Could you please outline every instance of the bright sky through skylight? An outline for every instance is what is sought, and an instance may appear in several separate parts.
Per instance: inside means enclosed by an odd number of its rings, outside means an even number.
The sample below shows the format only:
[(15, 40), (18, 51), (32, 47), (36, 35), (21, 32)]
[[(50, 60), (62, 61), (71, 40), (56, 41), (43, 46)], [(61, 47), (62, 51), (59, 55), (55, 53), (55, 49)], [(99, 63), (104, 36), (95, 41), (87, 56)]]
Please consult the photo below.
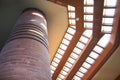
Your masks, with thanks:
[(104, 6), (113, 6), (111, 7), (116, 6), (117, 0), (104, 0)]
[(93, 13), (93, 7), (84, 7), (84, 13)]
[(116, 9), (103, 9), (103, 15), (106, 16), (114, 16), (115, 10)]
[(99, 40), (98, 44), (103, 47), (106, 47), (110, 39), (111, 35), (112, 34), (106, 34)]
[(84, 21), (93, 21), (93, 15), (84, 15)]
[(90, 29), (94, 28), (93, 27), (93, 23), (85, 22), (84, 23), (84, 27)]
[(93, 5), (94, 4), (94, 0), (84, 0), (84, 5)]

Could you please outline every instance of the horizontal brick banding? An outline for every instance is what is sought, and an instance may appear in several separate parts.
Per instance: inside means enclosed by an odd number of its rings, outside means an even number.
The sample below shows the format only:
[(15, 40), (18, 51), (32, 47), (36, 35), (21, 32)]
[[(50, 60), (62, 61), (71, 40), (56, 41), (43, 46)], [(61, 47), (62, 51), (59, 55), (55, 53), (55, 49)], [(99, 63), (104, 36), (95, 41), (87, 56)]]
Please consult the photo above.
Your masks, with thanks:
[[(41, 26), (37, 26), (33, 24), (27, 24), (29, 25), (26, 24), (22, 25), (16, 26), (16, 29), (15, 27), (11, 34), (8, 40), (6, 41), (8, 42), (12, 40), (22, 38), (26, 38), (33, 39), (40, 42), (48, 49), (48, 44), (47, 37), (47, 33), (41, 28), (39, 27)], [(33, 30), (37, 32), (39, 32), (37, 33), (31, 31), (29, 30)], [(39, 34), (37, 34), (40, 33), (44, 35), (43, 36)]]

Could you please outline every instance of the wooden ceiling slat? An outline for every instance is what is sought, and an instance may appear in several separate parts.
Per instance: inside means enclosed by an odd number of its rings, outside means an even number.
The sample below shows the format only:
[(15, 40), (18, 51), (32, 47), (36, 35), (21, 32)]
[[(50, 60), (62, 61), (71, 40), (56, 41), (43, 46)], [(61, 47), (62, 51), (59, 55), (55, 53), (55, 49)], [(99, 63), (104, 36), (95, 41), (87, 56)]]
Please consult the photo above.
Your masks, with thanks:
[(47, 0), (53, 2), (60, 5), (67, 7), (67, 4), (63, 2), (61, 2), (58, 0)]
[(111, 35), (112, 35), (112, 36), (109, 43), (102, 53), (101, 55), (92, 66), (85, 75), (82, 80), (91, 80), (92, 78), (103, 65), (109, 58), (114, 52), (116, 49), (120, 44), (118, 44), (120, 41), (120, 36), (119, 38), (120, 30), (120, 0), (118, 0), (117, 5), (117, 7), (115, 16), (113, 26), (113, 31)]
[(83, 52), (81, 56), (79, 58), (74, 66), (67, 76), (65, 80), (71, 80), (82, 65), (85, 60), (89, 55), (92, 50), (97, 43), (101, 36), (101, 30), (102, 20), (103, 6), (104, 0), (95, 0), (94, 7), (94, 12), (93, 27), (93, 36), (86, 48)]
[(58, 76), (63, 67), (70, 55), (76, 45), (79, 40), (79, 38), (83, 31), (82, 29), (82, 32), (76, 32), (75, 36), (73, 38), (70, 43), (70, 44), (64, 54), (59, 64), (58, 65), (58, 66), (55, 71), (52, 77), (53, 80), (57, 80), (56, 79)]
[(72, 6), (81, 5), (79, 4), (80, 0), (56, 0), (64, 3), (65, 3)]
[[(55, 71), (52, 77), (53, 80), (57, 80), (56, 79), (58, 76), (63, 67), (70, 55), (76, 45), (79, 40), (80, 37), (85, 29), (84, 30), (83, 21), (83, 0), (78, 1), (80, 0), (75, 0), (79, 3), (76, 3), (80, 5), (73, 6), (76, 8), (76, 17), (80, 19), (77, 21), (76, 22), (76, 31), (75, 35), (74, 35), (72, 40), (71, 40), (69, 45), (62, 58), (59, 64), (58, 65), (58, 66)], [(65, 1), (70, 1), (68, 0), (62, 0)], [(78, 6), (80, 7), (75, 7)], [(73, 2), (75, 2), (74, 0)]]
[(70, 5), (73, 6), (80, 5), (79, 2), (79, 0), (73, 1), (75, 0), (47, 0), (49, 1), (60, 4), (64, 6)]

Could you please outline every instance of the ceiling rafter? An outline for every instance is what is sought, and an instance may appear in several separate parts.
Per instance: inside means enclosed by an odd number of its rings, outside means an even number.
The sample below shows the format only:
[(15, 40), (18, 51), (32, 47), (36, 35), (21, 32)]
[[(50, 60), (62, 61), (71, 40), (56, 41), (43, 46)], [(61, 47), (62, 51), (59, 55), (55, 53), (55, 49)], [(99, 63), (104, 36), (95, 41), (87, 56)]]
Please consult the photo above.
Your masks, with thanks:
[[(82, 64), (89, 55), (89, 54), (97, 43), (98, 41), (103, 35), (101, 32), (101, 26), (104, 25), (108, 26), (110, 25), (102, 24), (102, 17), (109, 18), (107, 17), (113, 18), (113, 16), (104, 16), (102, 15), (103, 11), (103, 7), (104, 1), (105, 0), (99, 1), (94, 0), (95, 2), (94, 9), (95, 7), (94, 12), (93, 31), (93, 36), (90, 41), (88, 45), (84, 51), (83, 52), (83, 53), (79, 58), (72, 68), (72, 70), (70, 71), (65, 79), (65, 80), (69, 80), (73, 78), (75, 74), (79, 69), (80, 66), (82, 66)], [(83, 14), (85, 14), (79, 11), (83, 10), (80, 4), (79, 5), (80, 1), (79, 0), (75, 1), (71, 0), (47, 0), (61, 5), (64, 6), (70, 5), (75, 7), (76, 9), (76, 18), (80, 19), (76, 22), (76, 28), (77, 30), (72, 40), (71, 41), (69, 46), (68, 47), (68, 48), (63, 56), (63, 57), (55, 71), (52, 77), (54, 79), (52, 80), (56, 80), (59, 74), (63, 67), (70, 55), (74, 48), (74, 47), (77, 43), (79, 39), (79, 38), (84, 30), (83, 25)], [(105, 62), (103, 61), (106, 61), (111, 55), (118, 46), (118, 40), (120, 43), (120, 40), (118, 39), (116, 39), (116, 37), (119, 31), (116, 30), (119, 30), (118, 27), (113, 27), (113, 29), (112, 35), (111, 39), (109, 43), (103, 52), (103, 53), (107, 53), (105, 54), (103, 54), (98, 58), (92, 66), (94, 66), (88, 70), (88, 74), (87, 72), (83, 78), (81, 79), (84, 80), (92, 79), (92, 78), (95, 74), (101, 67)], [(120, 19), (119, 21), (117, 18), (117, 22), (116, 21), (115, 23), (116, 19), (115, 17), (114, 25), (113, 26), (119, 25), (120, 27)], [(117, 12), (120, 13), (119, 11), (120, 7), (119, 9), (118, 7), (120, 6), (120, 5), (117, 6), (118, 9)], [(114, 7), (104, 7), (105, 8), (116, 8)], [(118, 16), (120, 14), (116, 14), (118, 18)], [(111, 43), (114, 43), (114, 45), (112, 44), (111, 46)], [(106, 54), (108, 53), (108, 51), (110, 55)], [(94, 5), (90, 5), (88, 6), (92, 6)], [(102, 12), (98, 12), (98, 10), (100, 11)], [(116, 24), (118, 22), (119, 24)], [(99, 64), (101, 63), (102, 65)], [(120, 2), (119, 0), (118, 2)], [(86, 4), (85, 6), (87, 6)], [(82, 25), (81, 23), (82, 21)], [(68, 26), (70, 26), (69, 24)]]
[[(76, 45), (79, 40), (79, 39), (85, 29), (84, 29), (84, 26), (83, 26), (83, 7), (80, 7), (80, 6), (83, 6), (83, 1), (81, 0), (81, 1), (77, 0), (77, 2), (79, 2), (79, 3), (76, 3), (76, 4), (80, 4), (77, 7), (75, 6), (76, 9), (76, 18), (79, 18), (79, 20), (78, 21), (76, 21), (76, 32), (73, 38), (70, 43), (66, 51), (65, 51), (65, 54), (63, 56), (60, 62), (58, 65), (52, 77), (53, 80), (56, 80), (57, 76), (58, 76), (61, 70), (61, 71), (66, 61), (66, 62), (74, 48), (75, 45), (76, 46)], [(71, 4), (68, 4), (71, 5)], [(66, 0), (67, 1), (67, 0)], [(78, 7), (79, 6), (79, 7)], [(69, 26), (69, 25), (68, 26)]]
[[(86, 48), (83, 52), (81, 56), (79, 58), (74, 66), (68, 75), (65, 80), (69, 80), (72, 79), (76, 72), (79, 70), (80, 66), (82, 66), (82, 65), (85, 60), (89, 55), (92, 50), (97, 43), (100, 38), (102, 37), (101, 32), (102, 19), (103, 7), (104, 0), (100, 1), (97, 1), (95, 0), (94, 7), (94, 12), (93, 27), (93, 36)], [(100, 11), (102, 12), (98, 12), (98, 10)]]
[(62, 2), (58, 0), (47, 0), (55, 3), (66, 7), (67, 5), (67, 3)]
[(120, 11), (120, 0), (118, 0), (117, 5), (115, 17), (113, 24), (113, 29), (112, 36), (110, 40), (110, 41), (107, 46), (104, 50), (101, 55), (96, 61), (93, 65), (88, 71), (88, 73), (84, 74), (87, 76), (83, 77), (83, 79), (81, 80), (91, 80), (92, 78), (97, 72), (104, 64), (108, 59), (114, 52), (119, 45), (118, 43), (120, 42), (119, 33), (120, 35), (120, 13), (119, 15)]

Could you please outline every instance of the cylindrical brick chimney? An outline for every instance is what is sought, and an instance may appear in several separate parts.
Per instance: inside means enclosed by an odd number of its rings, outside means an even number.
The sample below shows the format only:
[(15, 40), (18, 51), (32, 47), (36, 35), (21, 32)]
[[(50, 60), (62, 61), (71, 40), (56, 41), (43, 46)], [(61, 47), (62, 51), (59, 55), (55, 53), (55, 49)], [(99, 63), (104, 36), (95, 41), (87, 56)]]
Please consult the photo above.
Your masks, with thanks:
[(12, 32), (9, 37), (6, 44), (5, 45), (1, 51), (0, 56), (0, 80), (51, 80), (50, 67), (49, 57), (48, 46), (48, 41), (47, 26), (47, 22), (45, 17), (43, 13), (40, 11), (36, 9), (26, 9), (20, 16), (13, 29)]

